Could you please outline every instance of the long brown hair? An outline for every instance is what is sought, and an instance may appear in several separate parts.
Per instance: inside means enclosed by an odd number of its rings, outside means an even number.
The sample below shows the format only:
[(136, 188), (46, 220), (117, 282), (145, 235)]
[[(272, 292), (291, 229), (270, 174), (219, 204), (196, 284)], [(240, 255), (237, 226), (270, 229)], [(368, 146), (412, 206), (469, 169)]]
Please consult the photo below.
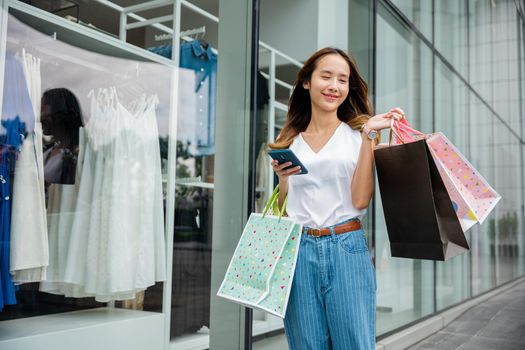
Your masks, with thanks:
[(348, 82), (349, 86), (349, 92), (347, 97), (338, 108), (337, 113), (338, 119), (348, 124), (354, 129), (360, 129), (365, 122), (369, 119), (373, 112), (368, 99), (368, 88), (367, 84), (359, 74), (355, 60), (341, 49), (330, 47), (326, 47), (313, 54), (304, 64), (298, 73), (294, 86), (292, 94), (289, 100), (287, 118), (284, 126), (274, 143), (268, 145), (273, 149), (281, 149), (288, 148), (299, 133), (305, 131), (311, 120), (311, 102), (309, 91), (303, 87), (303, 84), (309, 82), (313, 72), (319, 59), (328, 54), (337, 54), (344, 58), (348, 63), (350, 70), (350, 74)]

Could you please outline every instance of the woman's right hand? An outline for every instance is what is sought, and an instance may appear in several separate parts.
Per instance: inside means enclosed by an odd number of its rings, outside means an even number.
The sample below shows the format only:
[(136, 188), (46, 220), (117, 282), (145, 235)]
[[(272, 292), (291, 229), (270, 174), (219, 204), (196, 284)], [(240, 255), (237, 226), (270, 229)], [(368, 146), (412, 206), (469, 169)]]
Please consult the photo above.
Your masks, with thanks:
[(277, 175), (279, 179), (279, 183), (283, 183), (287, 182), (290, 175), (293, 175), (298, 174), (302, 171), (300, 166), (292, 167), (288, 169), (284, 169), (289, 167), (293, 164), (291, 162), (287, 162), (279, 165), (277, 160), (272, 160), (272, 167), (274, 171)]

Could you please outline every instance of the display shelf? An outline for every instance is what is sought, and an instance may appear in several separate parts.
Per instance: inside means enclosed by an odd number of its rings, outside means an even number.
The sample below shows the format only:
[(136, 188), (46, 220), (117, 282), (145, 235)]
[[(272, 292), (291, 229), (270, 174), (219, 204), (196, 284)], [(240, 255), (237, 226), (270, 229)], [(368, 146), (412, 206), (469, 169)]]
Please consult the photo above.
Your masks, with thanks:
[[(153, 348), (161, 348), (163, 335), (162, 328), (164, 321), (164, 315), (160, 313), (124, 309), (106, 308), (96, 308), (92, 309), (19, 319), (0, 322), (0, 348), (33, 349), (35, 344), (39, 344), (46, 348), (51, 348), (46, 346), (52, 346), (57, 350), (62, 348), (69, 349), (72, 343), (68, 342), (72, 339), (82, 339), (82, 344), (75, 345), (75, 349), (89, 349), (96, 345), (98, 349), (101, 339), (120, 339), (122, 345), (133, 345), (133, 348), (140, 348), (140, 344), (148, 345), (157, 342), (158, 347), (152, 345)], [(114, 334), (111, 338), (103, 337), (109, 333)], [(124, 337), (118, 337), (120, 332)]]
[(95, 29), (83, 26), (45, 11), (17, 1), (9, 1), (9, 13), (27, 25), (43, 33), (50, 35), (56, 34), (56, 39), (84, 49), (110, 56), (136, 60), (140, 61), (155, 62), (169, 66), (174, 66), (174, 62), (168, 59), (131, 44), (124, 42), (120, 39), (101, 32)]

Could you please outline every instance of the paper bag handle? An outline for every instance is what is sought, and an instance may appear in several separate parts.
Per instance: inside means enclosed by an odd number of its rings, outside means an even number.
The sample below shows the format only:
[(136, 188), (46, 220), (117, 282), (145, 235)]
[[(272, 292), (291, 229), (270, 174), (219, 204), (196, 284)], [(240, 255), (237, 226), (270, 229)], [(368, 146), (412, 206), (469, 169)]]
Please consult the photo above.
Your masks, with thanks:
[(278, 202), (279, 194), (279, 184), (277, 184), (264, 209), (262, 216), (264, 217), (267, 213), (271, 207), (274, 214), (275, 215), (279, 214), (279, 220), (284, 214), (286, 209), (287, 197), (287, 195), (282, 206), (280, 210), (279, 211), (278, 204), (276, 208), (275, 204)]
[(396, 137), (396, 144), (404, 143), (408, 143), (420, 140), (425, 134), (411, 127), (411, 126), (406, 119), (398, 120), (391, 118), (390, 141), (390, 145), (392, 142), (392, 133), (394, 133)]

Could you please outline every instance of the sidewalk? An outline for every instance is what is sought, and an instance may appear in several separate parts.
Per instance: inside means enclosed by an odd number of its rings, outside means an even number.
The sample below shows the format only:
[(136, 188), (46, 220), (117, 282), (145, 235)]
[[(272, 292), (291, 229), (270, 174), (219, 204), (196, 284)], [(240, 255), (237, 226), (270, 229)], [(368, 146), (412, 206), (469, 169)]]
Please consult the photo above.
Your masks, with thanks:
[(510, 289), (489, 299), (470, 309), (438, 332), (409, 348), (409, 350), (422, 350), (426, 349), (445, 350), (459, 349), (464, 350), (510, 350), (525, 349), (525, 281)]

